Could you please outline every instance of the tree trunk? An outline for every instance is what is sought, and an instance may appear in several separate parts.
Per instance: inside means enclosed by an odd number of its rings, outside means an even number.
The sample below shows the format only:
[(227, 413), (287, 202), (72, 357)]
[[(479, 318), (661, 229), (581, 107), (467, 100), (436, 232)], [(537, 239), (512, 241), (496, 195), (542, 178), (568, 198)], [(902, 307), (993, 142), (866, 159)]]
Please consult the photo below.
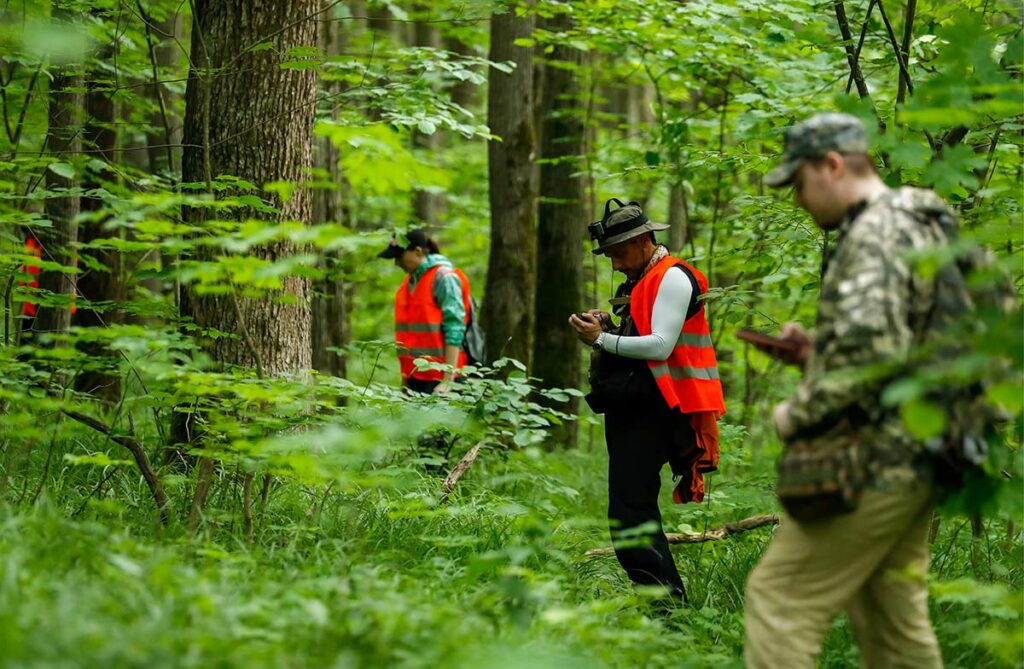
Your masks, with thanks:
[(680, 252), (689, 239), (689, 220), (685, 186), (681, 180), (671, 182), (669, 190), (668, 217), (667, 223), (670, 227), (668, 245), (671, 251)]
[[(460, 81), (451, 88), (451, 98), (454, 103), (466, 109), (473, 107), (477, 103), (479, 87), (470, 81)], [(476, 55), (473, 49), (456, 36), (452, 35), (446, 35), (443, 40), (444, 47), (448, 51), (463, 57)]]
[[(342, 251), (329, 251), (320, 256), (320, 267), (327, 275), (314, 281), (312, 309), (312, 366), (322, 373), (342, 377), (347, 375), (346, 357), (329, 349), (348, 346), (351, 336), (350, 318), (342, 263)], [(339, 166), (340, 152), (327, 137), (318, 137), (316, 141), (314, 154), (317, 167), (325, 172), (334, 189), (316, 189), (313, 194), (313, 216), (316, 223), (342, 223), (347, 218), (343, 208), (342, 188), (344, 177)], [(343, 29), (329, 12), (324, 12), (320, 22), (320, 39), (327, 56), (339, 54), (344, 49)], [(334, 94), (339, 92), (339, 82), (330, 82), (327, 93)], [(321, 0), (321, 6), (329, 7), (331, 0)]]
[[(413, 217), (423, 226), (436, 230), (445, 223), (447, 211), (447, 200), (443, 193), (417, 189), (413, 194)], [(422, 19), (414, 22), (414, 46), (440, 49), (442, 45), (441, 34), (435, 24), (424, 22), (423, 18), (430, 16), (429, 6), (418, 4), (417, 9)], [(413, 146), (426, 156), (425, 161), (434, 164), (438, 163), (441, 154), (442, 136), (438, 129), (428, 135), (413, 129), (412, 136)]]
[[(124, 300), (122, 254), (115, 249), (86, 249), (86, 253), (104, 266), (105, 271), (87, 266), (79, 277), (77, 290), (86, 302), (109, 303), (116, 306), (99, 311), (83, 304), (77, 308), (74, 320), (76, 325), (83, 327), (100, 327), (123, 322), (123, 312), (116, 305)], [(105, 70), (98, 68), (91, 72), (87, 87), (85, 107), (88, 119), (83, 132), (83, 138), (92, 158), (113, 164), (117, 138), (116, 124), (117, 119), (115, 102), (107, 91), (113, 84)], [(81, 371), (76, 380), (76, 389), (96, 396), (109, 402), (117, 402), (121, 393), (121, 380), (118, 374), (94, 369)], [(94, 219), (84, 223), (79, 232), (81, 241), (86, 244), (120, 233), (103, 231), (103, 221)], [(101, 343), (86, 343), (82, 347), (95, 361), (104, 363), (109, 368), (117, 367), (110, 352)], [(84, 188), (91, 189), (102, 187), (102, 182), (116, 179), (112, 169), (90, 169)], [(96, 212), (103, 208), (103, 202), (100, 198), (84, 197), (80, 205), (84, 211)], [(110, 61), (116, 47), (110, 45), (99, 52), (98, 59), (103, 62)]]
[[(581, 362), (580, 344), (567, 321), (569, 314), (582, 309), (582, 260), (586, 215), (584, 181), (581, 176), (584, 130), (581, 114), (581, 91), (576, 70), (582, 62), (582, 51), (557, 43), (548, 60), (565, 62), (569, 67), (546, 67), (541, 104), (542, 130), (538, 220), (538, 261), (533, 375), (539, 377), (544, 387), (577, 388), (580, 382)], [(577, 428), (575, 421), (560, 426), (553, 435), (554, 442), (573, 448), (576, 442)], [(569, 16), (561, 15), (549, 21), (546, 27), (553, 31), (567, 30), (571, 25)], [(579, 399), (572, 396), (568, 402), (548, 402), (556, 408), (570, 414), (577, 414)]]
[(489, 340), (489, 354), (492, 358), (507, 357), (516, 359), (530, 367), (533, 333), (536, 255), (536, 183), (534, 177), (535, 140), (533, 122), (533, 52), (531, 48), (514, 46), (514, 40), (529, 37), (533, 29), (533, 17), (517, 17), (514, 12), (492, 15), (490, 60), (496, 62), (514, 61), (517, 66), (509, 75), (491, 67), (488, 92), (488, 123), (492, 133), (502, 140), (488, 142), (489, 190), (491, 217), (491, 241), (484, 306), (480, 320)]
[[(151, 78), (146, 93), (156, 108), (150, 116), (147, 134), (147, 150), (151, 173), (168, 173), (176, 178), (180, 169), (182, 131), (181, 118), (177, 112), (176, 95), (171, 88)], [(177, 62), (180, 55), (177, 41), (163, 36), (168, 35), (181, 39), (183, 35), (183, 17), (176, 13), (157, 25), (154, 29), (149, 31), (149, 38), (152, 44), (151, 69), (155, 66), (156, 72), (160, 79), (167, 77)]]
[[(234, 175), (259, 185), (279, 181), (297, 182), (306, 178), (312, 163), (311, 138), (317, 79), (315, 70), (281, 69), (278, 55), (293, 48), (316, 46), (318, 0), (300, 0), (284, 3), (261, 0), (196, 0), (192, 39), (191, 69), (186, 94), (183, 164), (183, 181), (208, 183), (212, 177), (223, 174)], [(283, 288), (259, 298), (242, 298), (237, 289), (223, 295), (198, 295), (189, 290), (183, 310), (200, 326), (238, 335), (203, 342), (216, 362), (250, 367), (267, 376), (311, 368), (311, 331), (310, 288), (308, 279), (292, 276), (283, 278)], [(287, 201), (275, 201), (278, 215), (249, 211), (236, 213), (237, 217), (309, 221), (312, 213), (309, 191), (299, 187)], [(298, 249), (286, 240), (254, 249), (248, 254), (271, 260), (293, 255)], [(205, 211), (187, 210), (186, 219), (196, 224), (206, 217)], [(246, 49), (267, 39), (273, 43), (274, 49), (255, 51)]]
[[(49, 91), (48, 130), (46, 148), (54, 163), (77, 163), (81, 153), (80, 116), (82, 105), (80, 66), (72, 63), (60, 66), (54, 70)], [(77, 226), (75, 219), (80, 209), (80, 200), (78, 195), (66, 195), (59, 197), (48, 197), (45, 202), (45, 213), (52, 227), (36, 229), (43, 259), (57, 262), (66, 267), (74, 266), (76, 261), (73, 246), (77, 241)], [(67, 303), (38, 306), (31, 329), (38, 333), (68, 333), (71, 319), (71, 303), (76, 287), (75, 275), (57, 270), (41, 270), (38, 277), (40, 293), (53, 297), (64, 296)], [(74, 187), (74, 179), (61, 175), (51, 167), (46, 171), (45, 186), (51, 192)], [(71, 15), (56, 2), (52, 17), (55, 24), (66, 23)]]

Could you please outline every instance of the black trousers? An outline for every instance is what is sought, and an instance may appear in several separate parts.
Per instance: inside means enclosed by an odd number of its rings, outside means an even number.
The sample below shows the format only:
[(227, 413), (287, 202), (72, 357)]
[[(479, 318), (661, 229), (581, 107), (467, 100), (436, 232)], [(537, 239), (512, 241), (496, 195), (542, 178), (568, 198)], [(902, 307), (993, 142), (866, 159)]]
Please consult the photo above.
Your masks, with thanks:
[(405, 387), (413, 392), (431, 395), (436, 387), (441, 382), (437, 380), (424, 380), (411, 377), (405, 381)]
[(670, 409), (662, 402), (654, 401), (641, 406), (634, 405), (627, 410), (614, 410), (606, 412), (606, 440), (609, 456), (609, 503), (608, 514), (616, 556), (629, 578), (636, 584), (665, 586), (673, 596), (686, 600), (685, 589), (673, 559), (663, 530), (658, 502), (661, 481), (660, 471), (680, 446), (681, 440), (694, 439), (692, 429), (683, 414)]

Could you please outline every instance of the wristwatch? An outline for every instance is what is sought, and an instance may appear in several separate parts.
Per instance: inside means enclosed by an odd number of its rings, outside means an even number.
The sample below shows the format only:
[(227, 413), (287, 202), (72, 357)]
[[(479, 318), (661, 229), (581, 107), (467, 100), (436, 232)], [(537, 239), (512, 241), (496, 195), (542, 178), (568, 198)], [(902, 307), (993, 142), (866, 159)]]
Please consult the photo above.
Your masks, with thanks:
[(594, 342), (591, 345), (593, 350), (598, 351), (603, 349), (602, 345), (606, 335), (606, 333), (602, 331), (598, 335)]

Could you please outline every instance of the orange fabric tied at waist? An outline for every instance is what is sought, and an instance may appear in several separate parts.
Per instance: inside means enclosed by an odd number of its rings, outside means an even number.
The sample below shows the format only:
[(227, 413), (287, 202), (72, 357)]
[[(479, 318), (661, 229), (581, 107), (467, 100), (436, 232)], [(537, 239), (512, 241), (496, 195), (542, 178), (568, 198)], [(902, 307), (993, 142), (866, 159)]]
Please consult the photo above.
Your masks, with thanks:
[(687, 464), (686, 469), (679, 473), (679, 481), (673, 491), (673, 500), (678, 504), (703, 501), (705, 495), (703, 475), (717, 470), (720, 452), (719, 441), (718, 420), (720, 413), (716, 411), (704, 411), (687, 414), (695, 438), (686, 452), (680, 454), (680, 459)]

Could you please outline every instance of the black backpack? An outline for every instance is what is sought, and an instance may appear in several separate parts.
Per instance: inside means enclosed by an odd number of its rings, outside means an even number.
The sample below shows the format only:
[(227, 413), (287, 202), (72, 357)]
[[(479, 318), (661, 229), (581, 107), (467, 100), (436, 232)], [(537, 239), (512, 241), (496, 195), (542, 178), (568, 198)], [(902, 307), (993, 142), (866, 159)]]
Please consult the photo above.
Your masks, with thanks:
[(478, 321), (477, 315), (478, 307), (475, 298), (471, 297), (469, 317), (461, 349), (466, 353), (468, 365), (483, 365), (487, 359), (487, 351), (486, 336)]
[[(487, 353), (486, 336), (478, 321), (477, 313), (479, 308), (476, 299), (470, 295), (470, 307), (468, 320), (461, 349), (467, 356), (467, 364), (482, 366), (487, 360)], [(460, 274), (454, 269), (446, 269), (439, 272), (437, 276), (446, 276), (453, 273)]]

